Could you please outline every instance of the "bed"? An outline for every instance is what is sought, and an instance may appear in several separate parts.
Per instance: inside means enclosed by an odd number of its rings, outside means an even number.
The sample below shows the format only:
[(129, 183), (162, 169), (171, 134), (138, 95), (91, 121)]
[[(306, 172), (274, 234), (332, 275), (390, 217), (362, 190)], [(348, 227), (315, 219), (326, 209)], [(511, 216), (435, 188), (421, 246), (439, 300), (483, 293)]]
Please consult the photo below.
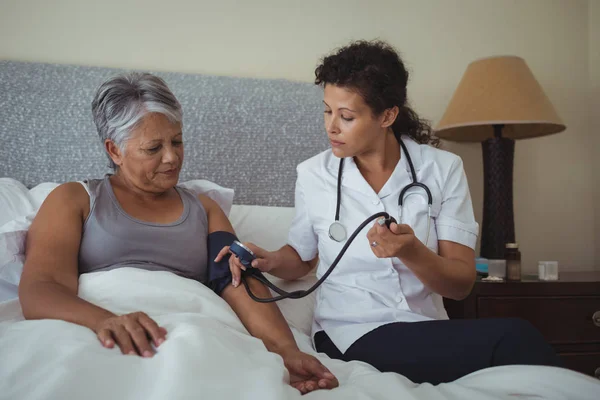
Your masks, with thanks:
[[(56, 320), (24, 321), (16, 293), (24, 256), (23, 246), (28, 227), (42, 201), (59, 183), (102, 176), (108, 169), (90, 115), (90, 101), (99, 82), (121, 71), (103, 68), (1, 61), (0, 74), (0, 399), (193, 399), (291, 399), (303, 397), (286, 383), (289, 378), (280, 357), (267, 351), (261, 341), (251, 337), (225, 302), (199, 283), (164, 272), (151, 272), (127, 268), (81, 275), (79, 296), (118, 313), (144, 311), (169, 330), (168, 339), (151, 360), (121, 355), (118, 349), (102, 349), (93, 332), (80, 326)], [(214, 198), (228, 214), (239, 237), (271, 250), (285, 243), (286, 234), (294, 213), (293, 196), (296, 164), (325, 149), (328, 144), (322, 132), (321, 91), (309, 83), (159, 72), (183, 104), (186, 157), (180, 183)], [(560, 368), (525, 366), (492, 367), (443, 385), (415, 384), (399, 374), (383, 373), (364, 363), (333, 360), (313, 350), (309, 336), (315, 296), (297, 300), (285, 300), (278, 303), (302, 350), (315, 355), (341, 380), (339, 389), (309, 393), (307, 399), (506, 399), (511, 398), (600, 399), (600, 380)], [(288, 289), (306, 288), (316, 280), (310, 275), (300, 281), (276, 283)]]

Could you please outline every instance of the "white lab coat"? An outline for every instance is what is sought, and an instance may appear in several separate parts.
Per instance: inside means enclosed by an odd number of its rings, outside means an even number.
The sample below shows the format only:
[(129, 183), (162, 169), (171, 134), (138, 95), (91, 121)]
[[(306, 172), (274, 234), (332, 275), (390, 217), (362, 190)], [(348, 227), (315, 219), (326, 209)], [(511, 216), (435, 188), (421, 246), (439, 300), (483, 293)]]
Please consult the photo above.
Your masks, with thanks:
[[(313, 335), (323, 329), (342, 353), (361, 336), (382, 325), (400, 321), (409, 322), (448, 318), (441, 296), (431, 291), (397, 258), (378, 259), (373, 253), (366, 235), (372, 224), (369, 224), (359, 233), (333, 272), (318, 290), (313, 326)], [(437, 253), (439, 240), (452, 241), (475, 249), (479, 227), (474, 217), (467, 180), (460, 157), (428, 145), (420, 145), (405, 135), (403, 139), (414, 165), (418, 180), (429, 187), (433, 200), (428, 247)], [(296, 213), (289, 233), (288, 242), (305, 262), (319, 255), (317, 277), (321, 277), (337, 256), (346, 241), (339, 243), (329, 238), (328, 230), (335, 217), (339, 159), (327, 150), (298, 165), (295, 198)], [(360, 173), (352, 157), (345, 158), (342, 179), (340, 221), (346, 228), (348, 237), (369, 216), (384, 211), (398, 219), (398, 198), (401, 190), (412, 181), (407, 158), (403, 154), (391, 176), (379, 193), (374, 191)], [(426, 192), (420, 188), (411, 188), (405, 196), (401, 222), (409, 224), (423, 243), (426, 239), (428, 205)]]

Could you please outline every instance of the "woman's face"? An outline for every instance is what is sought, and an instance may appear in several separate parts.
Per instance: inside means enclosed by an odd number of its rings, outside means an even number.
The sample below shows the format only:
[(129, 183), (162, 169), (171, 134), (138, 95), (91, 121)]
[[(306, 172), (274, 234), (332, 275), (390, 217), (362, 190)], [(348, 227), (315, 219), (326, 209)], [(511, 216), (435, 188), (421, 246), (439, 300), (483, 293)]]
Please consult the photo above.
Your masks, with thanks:
[[(182, 123), (172, 123), (165, 115), (158, 113), (150, 113), (145, 115), (131, 132), (129, 137), (124, 144), (125, 152), (120, 152), (113, 143), (113, 151), (109, 150), (114, 162), (119, 166), (119, 172), (130, 182), (143, 191), (158, 193), (163, 192), (173, 187), (177, 184), (184, 156), (182, 136)], [(106, 146), (110, 147), (111, 142)]]
[(372, 110), (357, 92), (344, 87), (331, 84), (326, 84), (324, 90), (324, 118), (325, 126), (332, 149), (334, 155), (339, 158), (356, 156), (368, 152), (373, 149), (374, 143), (378, 137), (383, 137), (386, 131), (387, 126), (384, 115), (380, 116), (374, 115)]

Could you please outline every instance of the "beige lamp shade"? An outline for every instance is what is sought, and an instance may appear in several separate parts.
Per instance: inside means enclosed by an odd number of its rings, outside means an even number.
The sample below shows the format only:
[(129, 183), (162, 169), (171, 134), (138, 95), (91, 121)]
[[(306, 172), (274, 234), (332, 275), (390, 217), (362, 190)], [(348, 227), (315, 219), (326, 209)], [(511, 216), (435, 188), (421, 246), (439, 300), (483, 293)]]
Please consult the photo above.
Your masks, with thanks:
[(520, 139), (553, 134), (564, 130), (565, 126), (548, 98), (523, 59), (515, 56), (498, 56), (473, 61), (467, 68), (441, 120), (435, 130), (438, 137), (454, 141), (482, 141), (494, 137), (494, 125), (503, 124), (502, 137)]

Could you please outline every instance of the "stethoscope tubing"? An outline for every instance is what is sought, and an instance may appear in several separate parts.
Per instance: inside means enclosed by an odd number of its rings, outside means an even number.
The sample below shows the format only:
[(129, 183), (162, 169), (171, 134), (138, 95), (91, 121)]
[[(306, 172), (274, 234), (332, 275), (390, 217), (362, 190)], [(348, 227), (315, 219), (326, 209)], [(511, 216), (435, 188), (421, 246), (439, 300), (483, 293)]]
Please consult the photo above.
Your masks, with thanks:
[[(316, 283), (308, 289), (288, 292), (276, 286), (263, 276), (259, 274), (255, 274), (256, 269), (250, 268), (246, 269), (242, 275), (242, 282), (248, 294), (254, 301), (262, 303), (269, 303), (278, 301), (289, 298), (294, 299), (302, 298), (309, 295), (321, 285), (326, 280), (336, 267), (350, 245), (354, 240), (360, 231), (370, 222), (378, 218), (383, 217), (387, 219), (391, 218), (389, 214), (385, 212), (380, 212), (370, 216), (358, 226), (346, 242), (328, 269)], [(431, 209), (433, 201), (431, 193), (428, 187), (424, 184), (417, 181), (416, 172), (410, 156), (403, 141), (399, 140), (402, 148), (407, 158), (412, 178), (412, 183), (404, 187), (399, 195), (398, 206), (400, 210), (402, 209), (404, 196), (407, 190), (413, 187), (421, 187), (427, 194), (429, 207), (426, 246), (429, 238), (431, 215)], [(246, 277), (250, 276), (260, 281), (279, 295), (274, 297), (266, 298), (260, 298), (254, 295), (247, 282)], [(345, 237), (345, 227), (339, 222), (339, 218), (341, 201), (341, 182), (343, 171), (344, 158), (340, 159), (337, 181), (337, 196), (335, 220), (332, 224), (337, 224), (343, 228)], [(331, 236), (331, 226), (330, 229), (330, 236), (332, 240), (340, 242), (344, 240), (337, 240)]]

